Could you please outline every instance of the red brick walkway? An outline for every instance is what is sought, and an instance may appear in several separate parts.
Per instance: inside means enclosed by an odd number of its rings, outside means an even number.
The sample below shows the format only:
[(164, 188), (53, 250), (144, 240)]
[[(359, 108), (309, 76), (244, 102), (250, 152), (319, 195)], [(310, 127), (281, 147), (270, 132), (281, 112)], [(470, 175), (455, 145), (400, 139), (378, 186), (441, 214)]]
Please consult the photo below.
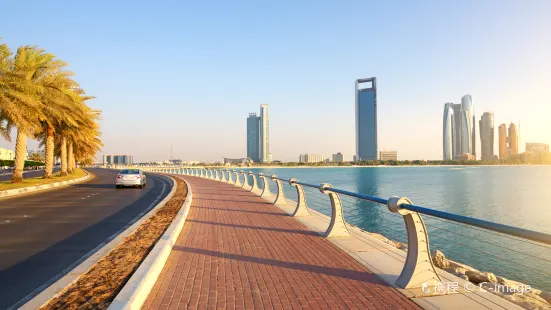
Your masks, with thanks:
[(328, 241), (307, 229), (304, 225), (255, 195), (230, 185), (194, 177), (184, 176), (191, 185), (193, 193), (193, 202), (183, 230), (158, 280), (142, 309), (299, 309), (303, 308), (322, 309), (393, 309), (418, 308), (415, 303), (387, 285), (344, 252), (333, 245)]

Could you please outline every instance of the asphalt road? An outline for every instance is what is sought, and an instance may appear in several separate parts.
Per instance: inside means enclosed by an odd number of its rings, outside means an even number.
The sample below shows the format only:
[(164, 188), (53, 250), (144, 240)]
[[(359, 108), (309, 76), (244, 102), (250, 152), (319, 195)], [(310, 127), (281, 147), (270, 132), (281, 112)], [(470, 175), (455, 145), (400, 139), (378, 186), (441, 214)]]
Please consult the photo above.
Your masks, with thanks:
[[(30, 178), (42, 176), (44, 175), (44, 171), (42, 170), (32, 170), (30, 171), (24, 171), (23, 176), (23, 178)], [(11, 172), (10, 174), (6, 175), (0, 175), (0, 181), (6, 181), (11, 180), (12, 176)], [(54, 168), (53, 171), (54, 173), (60, 170), (59, 168)]]
[(22, 300), (36, 294), (59, 278), (63, 272), (72, 269), (86, 258), (89, 252), (132, 223), (142, 212), (147, 211), (163, 199), (170, 192), (172, 183), (168, 178), (151, 174), (147, 174), (147, 186), (141, 189), (135, 188), (116, 189), (114, 183), (115, 178), (118, 171), (102, 169), (86, 169), (94, 174), (95, 178), (87, 182), (60, 189), (29, 195), (0, 200), (0, 309), (5, 309), (15, 305), (22, 306)]

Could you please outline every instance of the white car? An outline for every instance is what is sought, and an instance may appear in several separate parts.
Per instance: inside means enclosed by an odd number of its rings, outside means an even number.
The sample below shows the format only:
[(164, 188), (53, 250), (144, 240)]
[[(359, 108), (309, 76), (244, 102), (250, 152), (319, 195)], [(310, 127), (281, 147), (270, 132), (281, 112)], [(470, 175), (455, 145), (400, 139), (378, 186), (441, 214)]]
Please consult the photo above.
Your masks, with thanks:
[(141, 169), (124, 169), (119, 172), (116, 178), (116, 187), (119, 188), (127, 186), (132, 186), (136, 187), (141, 188), (145, 187), (147, 183), (146, 176)]

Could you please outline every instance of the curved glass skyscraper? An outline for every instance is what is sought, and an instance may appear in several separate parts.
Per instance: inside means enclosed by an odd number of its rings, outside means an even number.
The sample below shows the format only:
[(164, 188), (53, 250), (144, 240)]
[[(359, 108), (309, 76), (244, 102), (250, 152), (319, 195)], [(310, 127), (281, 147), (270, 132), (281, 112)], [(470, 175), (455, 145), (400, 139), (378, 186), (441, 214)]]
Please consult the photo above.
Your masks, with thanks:
[(466, 95), (461, 98), (461, 104), (446, 103), (444, 108), (443, 131), (443, 154), (444, 160), (450, 160), (467, 153), (476, 157), (476, 131), (474, 109), (471, 95)]
[(443, 160), (453, 160), (455, 154), (453, 134), (454, 130), (454, 122), (455, 124), (454, 116), (453, 103), (446, 103), (444, 108), (443, 127)]

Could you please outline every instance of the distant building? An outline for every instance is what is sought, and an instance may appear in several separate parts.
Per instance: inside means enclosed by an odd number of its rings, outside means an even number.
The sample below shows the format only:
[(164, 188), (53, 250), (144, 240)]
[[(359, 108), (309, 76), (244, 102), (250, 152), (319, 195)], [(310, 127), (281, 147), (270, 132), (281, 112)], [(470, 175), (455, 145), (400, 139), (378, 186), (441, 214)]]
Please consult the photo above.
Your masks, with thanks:
[(498, 128), (499, 155), (499, 159), (504, 160), (508, 159), (508, 151), (507, 140), (508, 142), (507, 135), (507, 128), (506, 124), (500, 124)]
[(260, 116), (257, 116), (256, 113), (249, 113), (249, 117), (247, 119), (247, 157), (251, 158), (254, 162), (269, 163), (271, 160), (271, 154), (269, 151), (269, 129), (268, 104), (260, 104)]
[(519, 155), (521, 163), (528, 164), (551, 164), (551, 153), (547, 151), (547, 152), (536, 151), (536, 152), (532, 151), (528, 151)]
[(224, 164), (233, 164), (235, 165), (248, 164), (252, 162), (252, 159), (248, 157), (246, 158), (234, 158), (236, 159), (230, 158), (224, 158)]
[(517, 155), (518, 153), (518, 131), (517, 126), (513, 123), (512, 122), (509, 126), (508, 135), (508, 145), (509, 155)]
[(256, 113), (249, 113), (249, 117), (247, 119), (247, 157), (251, 158), (255, 162), (260, 162), (260, 117), (258, 117)]
[(466, 160), (468, 161), (475, 160), (475, 159), (474, 155), (467, 153), (465, 153), (460, 155), (455, 159), (460, 160)]
[(14, 160), (15, 158), (15, 153), (13, 150), (2, 148), (0, 148), (0, 160)]
[(322, 162), (324, 161), (324, 157), (322, 155), (310, 154), (301, 154), (299, 157), (299, 162), (302, 163), (313, 163)]
[(349, 162), (353, 160), (352, 156), (350, 155), (346, 155), (339, 152), (337, 153), (332, 155), (332, 162)]
[(494, 156), (494, 114), (490, 112), (484, 112), (479, 122), (479, 126), (481, 143), (481, 160), (492, 160)]
[(27, 153), (27, 158), (31, 156), (33, 154), (38, 154), (43, 158), (45, 158), (45, 150), (28, 150)]
[[(367, 160), (376, 160), (377, 158), (378, 145), (377, 134), (377, 101), (376, 78), (372, 76), (371, 78), (359, 79), (355, 83), (355, 103), (356, 125), (356, 161)], [(360, 88), (363, 83), (371, 83), (371, 85), (363, 88)]]
[(119, 155), (109, 154), (104, 154), (103, 157), (103, 164), (106, 165), (132, 165), (133, 163), (133, 156), (128, 154)]
[(381, 160), (388, 161), (396, 161), (398, 160), (397, 151), (387, 150), (383, 150), (385, 151), (380, 151), (379, 155), (379, 159)]
[(549, 152), (549, 144), (541, 143), (526, 143), (526, 152), (540, 153)]

